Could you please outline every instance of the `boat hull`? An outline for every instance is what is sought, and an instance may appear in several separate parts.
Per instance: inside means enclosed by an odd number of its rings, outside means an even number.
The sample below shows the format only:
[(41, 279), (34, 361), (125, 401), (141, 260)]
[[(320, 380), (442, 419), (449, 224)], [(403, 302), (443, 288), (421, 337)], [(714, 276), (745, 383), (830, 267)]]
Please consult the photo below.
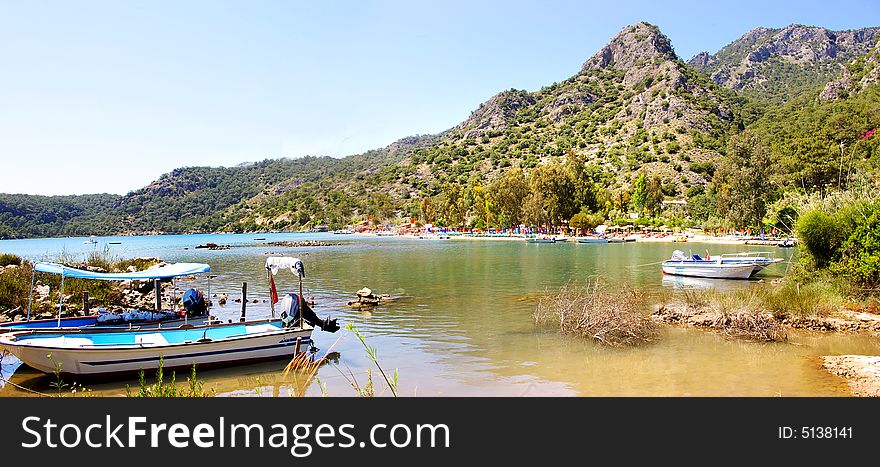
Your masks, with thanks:
[[(82, 375), (117, 374), (158, 368), (161, 359), (166, 368), (187, 367), (192, 365), (207, 366), (238, 364), (251, 361), (290, 357), (299, 349), (303, 351), (311, 345), (311, 328), (284, 328), (272, 323), (225, 325), (191, 329), (163, 331), (134, 331), (111, 333), (59, 333), (54, 335), (44, 334), (17, 333), (0, 336), (0, 345), (27, 365), (49, 374), (59, 370), (63, 373)], [(102, 344), (104, 340), (113, 341), (113, 334), (130, 338), (131, 344)], [(235, 334), (213, 339), (209, 338), (231, 333)], [(207, 341), (197, 336), (209, 336)], [(174, 333), (189, 333), (180, 336)], [(124, 340), (117, 335), (116, 340)]]
[(689, 264), (687, 261), (677, 262), (663, 262), (662, 269), (665, 274), (681, 276), (707, 278), (732, 279), (748, 279), (754, 274), (754, 265), (750, 264), (721, 264), (717, 263)]
[(546, 244), (551, 244), (556, 243), (556, 239), (543, 239), (531, 238), (526, 240), (527, 243)]

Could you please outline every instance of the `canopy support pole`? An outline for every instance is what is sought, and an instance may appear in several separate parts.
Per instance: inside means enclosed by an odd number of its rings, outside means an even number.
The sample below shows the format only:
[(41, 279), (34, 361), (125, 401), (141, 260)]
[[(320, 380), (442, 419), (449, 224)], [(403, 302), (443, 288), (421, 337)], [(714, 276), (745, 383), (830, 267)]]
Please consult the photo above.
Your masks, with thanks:
[(59, 306), (57, 320), (58, 326), (60, 329), (61, 325), (61, 315), (63, 303), (63, 296), (64, 290), (65, 276), (66, 275), (62, 274), (62, 278), (60, 291), (59, 296)]
[(245, 322), (246, 320), (247, 294), (247, 282), (242, 282), (241, 291), (241, 306), (240, 317), (239, 322)]
[(302, 277), (298, 275), (299, 279), (299, 296), (300, 306), (299, 310), (300, 320), (300, 328), (303, 329), (303, 319), (305, 302), (303, 296), (302, 281)]
[(35, 280), (35, 270), (32, 265), (32, 278), (29, 299), (27, 317), (27, 321), (30, 321), (30, 318), (32, 306)]

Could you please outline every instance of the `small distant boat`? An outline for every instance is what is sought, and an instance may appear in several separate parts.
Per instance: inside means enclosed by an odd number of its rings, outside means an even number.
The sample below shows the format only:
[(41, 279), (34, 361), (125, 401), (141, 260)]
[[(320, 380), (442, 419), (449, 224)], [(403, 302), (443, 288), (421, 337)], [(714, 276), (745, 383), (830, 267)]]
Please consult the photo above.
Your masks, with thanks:
[(787, 238), (777, 244), (778, 247), (787, 248), (794, 247), (795, 243), (794, 239), (790, 238)]
[(379, 231), (375, 234), (378, 236), (397, 236), (397, 234), (395, 232), (391, 231)]
[(347, 234), (351, 234), (355, 233), (351, 230), (347, 229), (341, 229), (333, 231), (334, 234), (343, 234), (343, 235)]
[(548, 237), (544, 236), (546, 237), (539, 237), (527, 238), (525, 243), (544, 244), (553, 244), (557, 242), (558, 241), (554, 238), (552, 237)]
[(93, 235), (92, 237), (84, 241), (83, 240), (83, 244), (97, 244), (98, 242), (98, 241)]
[(578, 243), (591, 244), (604, 244), (609, 243), (609, 239), (602, 237), (578, 237)]
[(450, 236), (444, 233), (432, 233), (430, 234), (424, 234), (419, 236), (420, 239), (431, 240), (447, 240), (451, 238)]
[(254, 238), (254, 241), (262, 241), (267, 239), (263, 237), (262, 237), (258, 238)]
[(625, 243), (625, 239), (624, 238), (616, 237), (609, 237), (611, 238), (607, 238), (609, 244), (610, 243)]

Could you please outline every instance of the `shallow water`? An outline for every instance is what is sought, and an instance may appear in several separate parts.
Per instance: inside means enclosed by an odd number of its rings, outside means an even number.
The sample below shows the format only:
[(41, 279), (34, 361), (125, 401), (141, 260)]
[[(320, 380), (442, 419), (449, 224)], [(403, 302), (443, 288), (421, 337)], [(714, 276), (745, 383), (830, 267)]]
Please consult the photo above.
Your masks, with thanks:
[[(599, 276), (612, 287), (628, 285), (652, 293), (702, 285), (706, 282), (663, 279), (658, 264), (676, 248), (700, 254), (771, 250), (775, 256), (790, 257), (793, 249), (695, 244), (645, 243), (586, 245), (573, 243), (529, 244), (522, 242), (466, 240), (431, 241), (405, 238), (318, 234), (244, 234), (98, 238), (99, 245), (83, 245), (83, 238), (0, 241), (0, 250), (39, 259), (58, 255), (81, 256), (96, 248), (122, 257), (159, 256), (170, 261), (198, 261), (212, 264), (211, 294), (228, 292), (231, 301), (212, 311), (223, 319), (238, 319), (240, 305), (231, 300), (238, 296), (242, 280), (248, 282), (248, 296), (261, 302), (247, 305), (248, 317), (269, 316), (264, 264), (267, 253), (301, 256), (306, 266), (305, 296), (315, 298), (317, 314), (338, 317), (341, 324), (353, 323), (377, 350), (384, 369), (398, 371), (402, 395), (737, 395), (760, 396), (849, 395), (845, 382), (820, 368), (818, 355), (879, 352), (880, 340), (869, 336), (793, 333), (791, 344), (768, 344), (736, 341), (708, 331), (665, 327), (658, 343), (631, 349), (612, 349), (535, 327), (531, 316), (537, 297), (568, 282)], [(220, 395), (236, 396), (306, 394), (319, 395), (322, 389), (315, 382), (306, 388), (281, 373), (285, 362), (274, 362), (203, 371), (199, 376)], [(346, 379), (354, 375), (363, 385), (369, 363), (359, 342), (344, 329), (334, 335), (316, 331), (313, 336), (322, 354), (330, 350), (340, 353), (336, 364), (322, 367), (317, 374), (330, 396), (355, 394)], [(4, 358), (3, 375), (17, 385), (49, 393), (51, 378)], [(343, 306), (364, 286), (401, 298), (385, 306), (359, 311)], [(264, 241), (313, 239), (344, 243), (340, 246), (288, 248), (259, 245)], [(88, 381), (85, 385), (98, 394), (124, 394), (126, 384), (136, 386), (135, 380)], [(296, 291), (293, 276), (282, 271), (276, 278), (280, 291)], [(192, 249), (203, 242), (236, 245), (233, 249), (216, 251)], [(786, 262), (769, 267), (762, 275), (765, 280), (785, 274)], [(731, 281), (711, 283), (722, 288), (753, 287), (753, 282)], [(23, 395), (27, 392), (7, 383), (0, 395)], [(374, 380), (381, 393), (380, 374), (374, 372)]]

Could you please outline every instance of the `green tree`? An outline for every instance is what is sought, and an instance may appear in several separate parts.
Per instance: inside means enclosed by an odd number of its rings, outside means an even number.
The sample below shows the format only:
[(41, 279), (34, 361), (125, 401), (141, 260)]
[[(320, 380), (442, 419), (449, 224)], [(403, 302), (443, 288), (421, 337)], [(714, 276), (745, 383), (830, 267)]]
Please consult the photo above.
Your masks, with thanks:
[(546, 223), (552, 226), (558, 226), (569, 220), (573, 215), (579, 211), (580, 207), (576, 205), (575, 194), (575, 187), (571, 177), (560, 163), (554, 160), (535, 168), (529, 175), (529, 187), (532, 194), (540, 194), (541, 206)]
[(726, 154), (719, 163), (713, 179), (717, 192), (716, 201), (719, 214), (727, 218), (735, 225), (741, 227), (761, 225), (766, 211), (766, 204), (773, 192), (771, 182), (771, 161), (769, 148), (763, 137), (753, 131), (748, 130), (730, 139)]
[(422, 197), (419, 207), (420, 207), (420, 216), (423, 223), (434, 223), (436, 218), (436, 210), (433, 199), (432, 197), (426, 195)]
[(653, 174), (648, 180), (646, 187), (646, 191), (644, 205), (645, 210), (653, 217), (657, 217), (660, 213), (662, 207), (663, 195), (662, 184), (659, 177)]
[(504, 227), (518, 225), (523, 222), (523, 213), (524, 201), (529, 193), (529, 185), (524, 173), (518, 167), (506, 172), (491, 183), (487, 190), (486, 199), (489, 203), (498, 213), (498, 223)]
[(637, 210), (641, 218), (644, 213), (647, 197), (647, 178), (644, 172), (642, 172), (633, 184), (633, 190), (631, 198), (634, 206)]

